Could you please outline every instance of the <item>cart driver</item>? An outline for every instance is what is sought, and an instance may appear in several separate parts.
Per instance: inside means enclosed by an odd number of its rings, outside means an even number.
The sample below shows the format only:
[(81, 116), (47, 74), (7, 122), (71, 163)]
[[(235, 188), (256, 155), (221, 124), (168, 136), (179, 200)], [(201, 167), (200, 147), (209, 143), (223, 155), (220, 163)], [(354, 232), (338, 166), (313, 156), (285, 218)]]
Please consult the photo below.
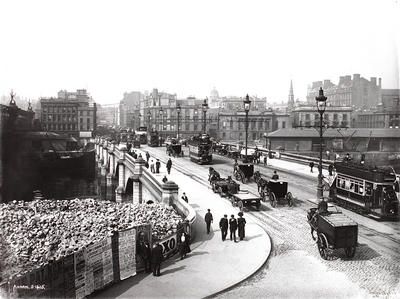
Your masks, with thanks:
[(328, 205), (326, 201), (325, 201), (323, 197), (322, 199), (318, 204), (318, 214), (323, 214), (328, 212)]
[(279, 180), (279, 175), (278, 175), (276, 170), (275, 169), (273, 176), (270, 178), (273, 180)]
[(238, 164), (237, 159), (235, 159), (234, 166), (234, 173), (236, 173), (238, 169)]

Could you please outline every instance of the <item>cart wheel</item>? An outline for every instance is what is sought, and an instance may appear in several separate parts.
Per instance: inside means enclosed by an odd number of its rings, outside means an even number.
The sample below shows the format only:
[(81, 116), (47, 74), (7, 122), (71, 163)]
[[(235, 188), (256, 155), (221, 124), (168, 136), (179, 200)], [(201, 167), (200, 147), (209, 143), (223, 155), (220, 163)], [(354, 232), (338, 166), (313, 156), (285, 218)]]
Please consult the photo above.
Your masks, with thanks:
[(237, 208), (238, 206), (241, 211), (243, 208), (243, 202), (242, 201), (238, 201), (237, 204)]
[(345, 251), (346, 257), (351, 258), (353, 258), (355, 254), (356, 248), (354, 245), (353, 247), (349, 247), (345, 248)]
[(236, 203), (234, 198), (232, 197), (231, 196), (230, 200), (233, 207), (236, 207), (237, 205), (237, 203)]
[(292, 207), (293, 205), (293, 197), (291, 193), (292, 192), (288, 192), (286, 195), (286, 196), (288, 203), (289, 207)]
[(277, 204), (277, 202), (275, 194), (272, 192), (270, 192), (269, 197), (271, 205), (271, 206), (275, 208)]
[(217, 192), (216, 188), (214, 184), (210, 184), (212, 185), (212, 190), (214, 193), (218, 193)]
[(223, 194), (222, 187), (219, 187), (218, 189), (218, 193), (220, 194), (221, 198)]
[(317, 244), (320, 255), (324, 260), (327, 260), (329, 255), (328, 250), (328, 243), (326, 238), (324, 234), (323, 233), (319, 233), (318, 236)]
[(263, 199), (261, 200), (265, 202), (266, 200), (266, 195), (263, 189), (261, 189), (259, 193), (261, 198)]

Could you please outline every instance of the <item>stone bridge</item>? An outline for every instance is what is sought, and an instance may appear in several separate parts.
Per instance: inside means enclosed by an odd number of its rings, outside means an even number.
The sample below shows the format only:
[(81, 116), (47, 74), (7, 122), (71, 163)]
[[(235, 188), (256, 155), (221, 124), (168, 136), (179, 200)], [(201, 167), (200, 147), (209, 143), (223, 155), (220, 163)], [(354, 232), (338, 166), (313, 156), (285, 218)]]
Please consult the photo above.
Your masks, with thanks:
[(116, 202), (122, 202), (122, 196), (125, 194), (132, 194), (131, 203), (140, 203), (161, 202), (168, 205), (174, 206), (176, 210), (185, 216), (189, 223), (193, 223), (196, 217), (195, 211), (185, 202), (178, 197), (178, 185), (171, 181), (164, 183), (160, 182), (145, 166), (145, 161), (140, 157), (135, 159), (127, 153), (127, 148), (124, 144), (119, 145), (114, 141), (109, 138), (96, 137), (95, 142), (96, 158), (98, 165), (101, 170), (101, 175), (106, 177), (106, 185), (111, 188), (113, 179), (117, 179), (118, 183), (116, 190)]

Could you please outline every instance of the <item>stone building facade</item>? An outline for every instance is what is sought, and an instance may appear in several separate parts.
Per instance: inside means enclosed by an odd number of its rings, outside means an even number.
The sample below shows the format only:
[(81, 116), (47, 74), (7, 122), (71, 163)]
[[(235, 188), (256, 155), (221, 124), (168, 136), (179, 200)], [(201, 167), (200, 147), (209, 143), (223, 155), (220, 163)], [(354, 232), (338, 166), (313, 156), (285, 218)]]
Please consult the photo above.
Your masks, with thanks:
[[(327, 106), (325, 112), (323, 116), (324, 120), (324, 125), (336, 127), (351, 127), (352, 111), (352, 107), (340, 106)], [(292, 117), (293, 121), (292, 126), (294, 127), (298, 127), (319, 126), (320, 115), (315, 105), (299, 105), (301, 106), (296, 106), (292, 112)]]

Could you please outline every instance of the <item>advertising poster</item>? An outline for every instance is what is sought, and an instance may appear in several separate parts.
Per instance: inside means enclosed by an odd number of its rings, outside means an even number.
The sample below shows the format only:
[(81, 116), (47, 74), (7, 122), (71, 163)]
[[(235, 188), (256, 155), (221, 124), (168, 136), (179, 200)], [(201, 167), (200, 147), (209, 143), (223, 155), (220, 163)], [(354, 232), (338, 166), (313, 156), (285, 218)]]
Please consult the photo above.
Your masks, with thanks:
[(92, 263), (92, 259), (91, 255), (93, 250), (94, 245), (90, 244), (86, 249), (85, 254), (85, 264), (86, 262), (85, 269), (85, 295), (87, 296), (91, 294), (94, 290), (94, 280)]
[(123, 280), (132, 276), (136, 275), (136, 230), (133, 228), (119, 232), (119, 257), (120, 275), (120, 279)]
[(111, 241), (111, 237), (107, 237), (101, 242), (102, 244), (102, 249), (103, 269), (103, 277), (104, 285), (106, 285), (112, 282), (113, 282), (113, 265), (112, 254)]
[(85, 297), (85, 273), (86, 269), (85, 268), (85, 249), (83, 249), (79, 251), (74, 253), (74, 262), (75, 284), (75, 297), (79, 299)]
[(100, 242), (96, 242), (92, 248), (92, 250), (91, 257), (94, 281), (94, 289), (97, 290), (102, 289), (104, 285), (103, 274), (103, 268), (102, 247), (102, 243)]

